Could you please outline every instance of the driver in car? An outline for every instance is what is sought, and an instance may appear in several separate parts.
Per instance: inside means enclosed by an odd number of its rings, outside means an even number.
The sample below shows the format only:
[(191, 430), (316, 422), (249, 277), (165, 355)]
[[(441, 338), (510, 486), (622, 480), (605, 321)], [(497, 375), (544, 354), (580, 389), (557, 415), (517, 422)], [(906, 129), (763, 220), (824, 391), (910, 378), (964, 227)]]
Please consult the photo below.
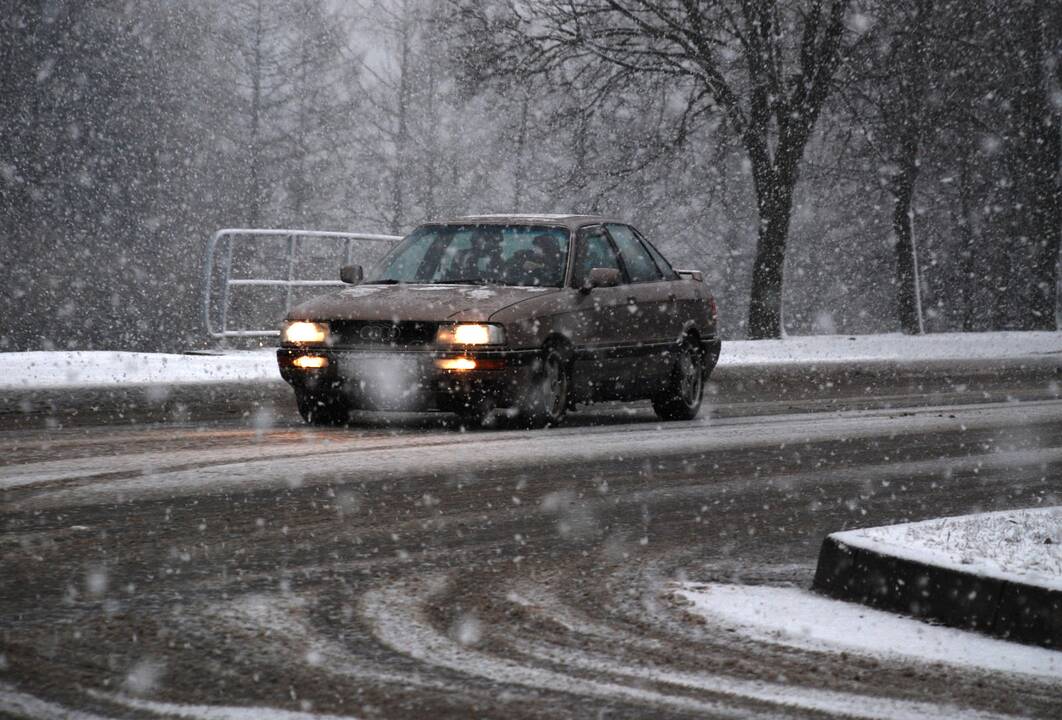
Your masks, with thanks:
[(514, 253), (508, 264), (511, 271), (511, 279), (519, 285), (536, 286), (553, 284), (562, 273), (562, 252), (557, 238), (549, 234), (540, 234), (533, 238), (531, 247)]

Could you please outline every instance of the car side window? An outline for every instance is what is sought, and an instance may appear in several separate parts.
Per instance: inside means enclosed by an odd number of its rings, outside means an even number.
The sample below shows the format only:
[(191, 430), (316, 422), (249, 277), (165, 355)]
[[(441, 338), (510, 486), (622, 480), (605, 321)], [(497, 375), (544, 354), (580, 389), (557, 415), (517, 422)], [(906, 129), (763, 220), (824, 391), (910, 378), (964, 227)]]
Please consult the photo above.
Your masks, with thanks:
[(636, 236), (640, 239), (656, 263), (662, 274), (665, 280), (676, 280), (680, 278), (671, 265), (655, 247), (655, 246), (636, 230), (631, 228)]
[(571, 284), (575, 287), (581, 287), (586, 281), (592, 268), (608, 268), (622, 271), (619, 260), (607, 234), (600, 226), (579, 231), (577, 251)]
[(629, 275), (631, 282), (654, 282), (662, 279), (661, 273), (653, 259), (640, 241), (634, 234), (630, 227), (620, 224), (607, 224), (607, 230), (618, 247)]

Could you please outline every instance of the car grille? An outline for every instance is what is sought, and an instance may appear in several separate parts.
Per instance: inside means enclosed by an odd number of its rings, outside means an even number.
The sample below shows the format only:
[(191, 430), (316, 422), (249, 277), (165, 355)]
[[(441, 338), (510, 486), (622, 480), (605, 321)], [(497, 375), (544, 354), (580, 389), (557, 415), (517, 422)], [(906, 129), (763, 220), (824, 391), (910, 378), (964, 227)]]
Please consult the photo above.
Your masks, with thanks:
[(376, 321), (332, 321), (330, 324), (335, 347), (420, 347), (429, 345), (434, 342), (439, 324), (435, 322), (407, 321), (396, 322)]

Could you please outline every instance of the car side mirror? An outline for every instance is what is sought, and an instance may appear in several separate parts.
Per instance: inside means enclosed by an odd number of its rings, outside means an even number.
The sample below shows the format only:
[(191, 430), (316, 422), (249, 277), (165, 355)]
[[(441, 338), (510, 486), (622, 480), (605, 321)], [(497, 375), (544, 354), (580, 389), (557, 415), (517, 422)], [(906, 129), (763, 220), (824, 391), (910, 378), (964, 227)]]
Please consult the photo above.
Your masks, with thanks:
[(360, 284), (364, 278), (364, 273), (361, 265), (347, 265), (340, 268), (340, 278), (342, 282), (353, 285)]
[(595, 288), (610, 287), (614, 287), (620, 284), (620, 273), (618, 269), (612, 268), (603, 268), (597, 267), (591, 269), (581, 289), (585, 294)]

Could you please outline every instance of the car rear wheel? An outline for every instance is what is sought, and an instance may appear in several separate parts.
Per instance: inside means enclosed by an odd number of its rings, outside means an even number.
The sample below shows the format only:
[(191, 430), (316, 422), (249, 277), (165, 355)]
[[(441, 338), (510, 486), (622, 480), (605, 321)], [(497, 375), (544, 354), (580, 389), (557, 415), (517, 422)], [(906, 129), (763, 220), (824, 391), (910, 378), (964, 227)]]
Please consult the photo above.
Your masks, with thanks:
[(321, 426), (334, 426), (346, 424), (350, 421), (351, 406), (344, 398), (331, 395), (318, 395), (302, 392), (296, 392), (296, 399), (299, 412), (305, 422), (312, 425)]
[(559, 347), (551, 347), (546, 350), (545, 355), (533, 376), (532, 384), (524, 400), (520, 415), (530, 427), (536, 428), (559, 425), (563, 420), (568, 407), (570, 382), (569, 363)]
[(679, 348), (665, 391), (653, 399), (654, 410), (662, 420), (692, 420), (698, 415), (702, 402), (703, 395), (704, 361), (703, 354), (693, 339), (686, 339)]

